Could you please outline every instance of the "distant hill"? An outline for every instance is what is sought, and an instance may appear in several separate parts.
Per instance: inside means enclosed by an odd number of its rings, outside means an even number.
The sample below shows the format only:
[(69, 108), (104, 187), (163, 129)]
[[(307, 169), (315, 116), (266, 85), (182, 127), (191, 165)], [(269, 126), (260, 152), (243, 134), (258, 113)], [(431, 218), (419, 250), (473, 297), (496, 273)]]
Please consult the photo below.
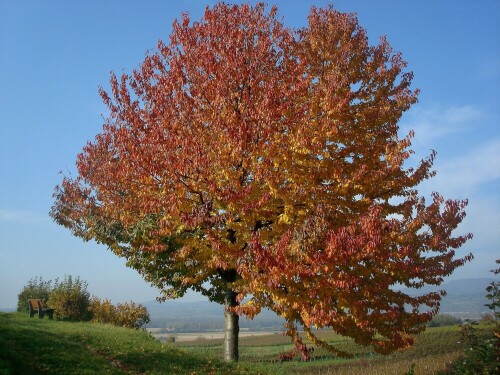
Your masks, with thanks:
[(463, 318), (478, 319), (484, 313), (488, 313), (488, 308), (483, 305), (489, 302), (485, 297), (486, 292), (485, 289), (492, 280), (489, 278), (472, 278), (470, 279), (462, 279), (449, 281), (438, 287), (432, 286), (426, 286), (420, 289), (414, 290), (402, 289), (407, 293), (411, 295), (417, 295), (439, 290), (444, 290), (448, 293), (442, 300), (440, 309), (441, 313), (448, 313)]
[[(194, 332), (223, 330), (223, 306), (218, 304), (206, 301), (190, 302), (184, 302), (180, 299), (159, 303), (154, 301), (143, 303), (148, 309), (152, 320), (147, 326), (164, 328), (177, 332)], [(489, 310), (483, 305), (488, 302), (485, 298), (485, 289), (492, 279), (486, 278), (475, 278), (449, 281), (438, 287), (428, 286), (415, 290), (401, 289), (411, 295), (419, 295), (438, 290), (446, 290), (447, 296), (443, 298), (441, 305), (441, 313), (448, 313), (461, 318), (479, 319), (482, 314)], [(244, 329), (269, 331), (282, 329), (283, 320), (268, 310), (264, 310), (253, 320), (249, 320), (244, 317), (240, 318), (240, 327)]]
[[(167, 328), (172, 331), (181, 332), (215, 331), (224, 329), (224, 309), (222, 305), (208, 301), (184, 302), (181, 300), (172, 300), (160, 303), (154, 301), (142, 304), (147, 307), (151, 317), (151, 322), (145, 327), (156, 327)], [(264, 310), (253, 320), (249, 320), (244, 317), (240, 318), (240, 328), (245, 329), (269, 331), (277, 330), (281, 330), (283, 325), (284, 320), (278, 317), (272, 312), (268, 310)]]

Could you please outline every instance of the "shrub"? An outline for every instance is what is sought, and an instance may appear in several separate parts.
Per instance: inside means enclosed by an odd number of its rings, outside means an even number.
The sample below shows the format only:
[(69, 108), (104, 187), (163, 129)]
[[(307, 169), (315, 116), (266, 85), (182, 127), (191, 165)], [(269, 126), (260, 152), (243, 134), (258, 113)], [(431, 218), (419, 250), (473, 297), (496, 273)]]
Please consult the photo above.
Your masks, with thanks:
[[(498, 322), (500, 305), (500, 282), (493, 280), (486, 289), (487, 292), (486, 297), (491, 303), (485, 305), (493, 312), (493, 315), (483, 315), (482, 322), (491, 321), (495, 322), (494, 336), (490, 338), (482, 338), (478, 337), (472, 323), (467, 321), (462, 327), (461, 334), (461, 341), (464, 345), (464, 352), (462, 356), (455, 361), (451, 363), (443, 374), (449, 375), (474, 374), (500, 374), (500, 330)], [(500, 274), (500, 268), (490, 270), (496, 275)], [(497, 259), (495, 263), (500, 264), (500, 259)]]
[(96, 323), (113, 324), (116, 317), (116, 309), (109, 299), (100, 300), (100, 299), (94, 296), (91, 300), (89, 308), (92, 318), (92, 322)]
[(46, 303), (48, 299), (50, 294), (52, 281), (44, 281), (41, 276), (35, 277), (29, 280), (27, 284), (23, 288), (18, 295), (17, 312), (29, 312), (28, 303), (28, 299), (42, 299)]
[[(499, 329), (499, 325), (498, 321), (500, 317), (500, 281), (493, 281), (487, 286), (486, 291), (487, 291), (486, 298), (491, 302), (484, 305), (492, 311), (496, 326), (497, 333), (500, 334)], [(496, 275), (500, 274), (500, 268), (489, 271)], [(500, 264), (500, 259), (497, 259), (495, 263)]]
[(139, 328), (150, 321), (150, 316), (148, 310), (142, 305), (129, 302), (122, 304), (113, 305), (109, 299), (101, 300), (95, 296), (90, 300), (90, 295), (87, 289), (88, 283), (77, 277), (65, 276), (63, 280), (56, 279), (52, 287), (52, 281), (45, 281), (40, 277), (31, 278), (18, 295), (18, 305), (17, 310), (20, 312), (28, 312), (28, 300), (33, 298), (42, 299), (47, 305), (55, 310), (54, 314), (57, 320), (84, 321), (92, 320), (93, 322), (106, 323), (124, 327)]
[(87, 290), (87, 283), (78, 277), (74, 278), (71, 276), (65, 276), (62, 282), (56, 279), (55, 284), (49, 295), (47, 305), (54, 309), (55, 309), (55, 319), (75, 321), (83, 321), (90, 320), (91, 317), (89, 309), (90, 301), (90, 296)]
[(462, 327), (461, 332), (461, 341), (464, 346), (464, 352), (462, 356), (450, 364), (444, 372), (438, 373), (449, 375), (476, 374), (498, 374), (500, 370), (500, 366), (498, 360), (496, 346), (498, 342), (496, 338), (479, 338), (475, 329), (470, 322), (466, 322)]
[(139, 328), (143, 325), (148, 323), (150, 320), (149, 312), (145, 307), (139, 304), (137, 306), (133, 301), (122, 304), (117, 304), (117, 308), (120, 325), (135, 328)]
[(92, 314), (92, 321), (95, 322), (103, 323), (132, 328), (139, 328), (150, 321), (149, 311), (143, 306), (139, 304), (135, 304), (134, 302), (128, 302), (114, 306), (108, 299), (102, 300), (96, 297), (93, 297), (90, 306), (90, 310)]

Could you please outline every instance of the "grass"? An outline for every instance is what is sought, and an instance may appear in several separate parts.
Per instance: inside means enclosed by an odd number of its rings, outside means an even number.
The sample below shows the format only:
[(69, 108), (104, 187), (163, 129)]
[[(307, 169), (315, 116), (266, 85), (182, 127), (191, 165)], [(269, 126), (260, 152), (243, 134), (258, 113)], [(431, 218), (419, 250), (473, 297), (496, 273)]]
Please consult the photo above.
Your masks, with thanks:
[[(0, 313), (0, 375), (29, 374), (260, 374), (337, 374), (342, 375), (353, 374), (406, 374), (414, 364), (413, 375), (432, 374), (442, 370), (463, 352), (459, 326), (430, 328), (417, 337), (414, 348), (386, 356), (374, 354), (369, 349), (356, 347), (352, 341), (328, 332), (318, 333), (322, 338), (344, 349), (353, 350), (356, 354), (354, 359), (347, 360), (338, 358), (325, 351), (318, 349), (314, 352), (310, 363), (297, 360), (279, 363), (278, 354), (292, 349), (289, 338), (279, 334), (264, 336), (245, 337), (240, 339), (240, 364), (228, 364), (221, 361), (223, 350), (223, 339), (202, 339), (192, 342), (181, 342), (170, 344), (162, 344), (146, 332), (107, 325), (87, 323), (76, 323), (35, 319), (30, 319), (27, 314), (10, 314)], [(492, 326), (479, 326), (476, 333), (480, 336), (492, 336)]]
[[(444, 327), (429, 328), (422, 334), (417, 337), (414, 347), (410, 350), (401, 351), (388, 356), (384, 356), (373, 353), (370, 349), (358, 347), (350, 340), (329, 332), (319, 332), (319, 336), (338, 347), (354, 352), (356, 358), (347, 360), (339, 358), (321, 349), (317, 349), (313, 354), (310, 362), (302, 362), (298, 358), (294, 361), (281, 363), (278, 359), (278, 354), (292, 349), (289, 338), (279, 335), (246, 337), (240, 339), (240, 361), (243, 365), (251, 364), (266, 374), (337, 374), (341, 375), (374, 374), (388, 375), (393, 374), (401, 375), (408, 372), (413, 367), (413, 374), (433, 374), (444, 370), (448, 364), (459, 357), (462, 351), (460, 327), (456, 326)], [(183, 342), (175, 343), (176, 347), (187, 349), (191, 352), (214, 356), (222, 356), (223, 342), (219, 339), (200, 339), (193, 342)], [(492, 336), (492, 326), (479, 326), (477, 332), (479, 336)]]
[(43, 319), (30, 319), (27, 314), (14, 313), (10, 314), (0, 313), (0, 375), (45, 374), (255, 374), (256, 372), (240, 365), (228, 364), (216, 358), (162, 344), (150, 336), (147, 332), (93, 323), (75, 323)]

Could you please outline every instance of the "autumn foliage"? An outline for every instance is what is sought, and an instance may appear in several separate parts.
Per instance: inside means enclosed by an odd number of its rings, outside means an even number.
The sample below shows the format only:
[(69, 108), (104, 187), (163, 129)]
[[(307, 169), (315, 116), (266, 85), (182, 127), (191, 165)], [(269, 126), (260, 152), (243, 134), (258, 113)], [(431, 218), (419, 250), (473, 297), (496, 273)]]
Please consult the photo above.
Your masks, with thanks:
[(96, 297), (93, 297), (90, 302), (89, 310), (92, 316), (92, 322), (107, 324), (131, 328), (139, 328), (150, 321), (150, 316), (147, 308), (140, 304), (137, 304), (132, 301), (113, 305), (109, 299), (102, 300)]
[[(106, 244), (116, 254), (123, 257), (149, 281), (161, 289), (164, 298), (181, 297), (190, 287), (227, 306), (232, 312), (252, 318), (265, 306), (286, 319), (286, 331), (306, 358), (308, 351), (297, 331), (300, 327), (315, 344), (341, 355), (349, 355), (314, 336), (314, 329), (328, 327), (384, 354), (412, 344), (411, 335), (420, 332), (438, 311), (441, 292), (412, 297), (393, 288), (398, 285), (417, 288), (426, 284), (439, 285), (447, 275), (473, 257), (455, 258), (455, 252), (471, 235), (453, 236), (452, 232), (463, 219), (466, 201), (446, 200), (435, 192), (429, 201), (418, 194), (417, 185), (434, 175), (432, 168), (435, 152), (414, 167), (408, 167), (412, 134), (399, 136), (398, 120), (417, 100), (418, 91), (410, 89), (412, 78), (400, 53), (394, 53), (384, 37), (373, 47), (354, 15), (340, 13), (331, 8), (311, 8), (307, 27), (296, 30), (283, 25), (274, 7), (267, 10), (265, 5), (229, 5), (222, 3), (207, 9), (201, 21), (191, 22), (187, 13), (174, 23), (169, 43), (159, 42), (157, 47), (132, 74), (111, 75), (111, 92), (99, 91), (110, 112), (101, 132), (77, 157), (78, 176), (65, 178), (56, 192), (51, 216), (78, 236)], [(228, 292), (233, 293), (233, 303), (228, 303)]]

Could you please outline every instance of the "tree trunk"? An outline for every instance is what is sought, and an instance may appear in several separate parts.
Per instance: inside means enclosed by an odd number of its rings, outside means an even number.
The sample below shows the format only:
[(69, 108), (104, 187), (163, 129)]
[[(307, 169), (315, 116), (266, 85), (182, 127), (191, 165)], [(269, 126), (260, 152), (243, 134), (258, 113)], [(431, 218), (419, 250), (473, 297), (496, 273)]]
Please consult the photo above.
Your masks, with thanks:
[(239, 316), (235, 313), (227, 310), (231, 307), (237, 306), (236, 296), (237, 294), (231, 290), (227, 289), (224, 302), (225, 308), (224, 314), (225, 322), (225, 330), (224, 353), (224, 357), (225, 361), (230, 362), (234, 362), (238, 361), (239, 355), (238, 341), (239, 337)]

